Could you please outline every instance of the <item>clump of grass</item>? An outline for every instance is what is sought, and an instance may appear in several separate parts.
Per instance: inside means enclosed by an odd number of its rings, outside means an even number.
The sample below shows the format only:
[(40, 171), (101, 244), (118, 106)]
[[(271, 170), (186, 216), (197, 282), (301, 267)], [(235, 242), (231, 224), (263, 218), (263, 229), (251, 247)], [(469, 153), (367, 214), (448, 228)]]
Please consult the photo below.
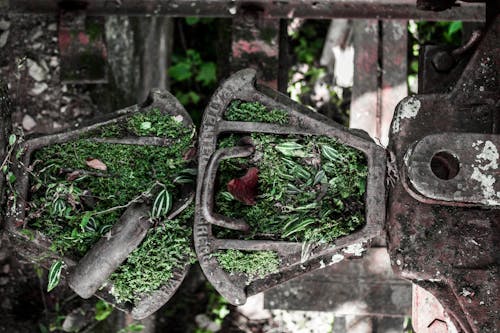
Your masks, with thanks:
[[(190, 166), (183, 158), (186, 151), (191, 148), (192, 132), (193, 128), (184, 125), (168, 115), (160, 115), (159, 110), (154, 109), (144, 114), (132, 115), (126, 124), (118, 124), (102, 129), (102, 133), (120, 135), (125, 131), (134, 131), (145, 122), (150, 122), (156, 133), (173, 138), (173, 143), (167, 147), (113, 144), (93, 142), (88, 137), (43, 148), (34, 153), (32, 161), (33, 171), (30, 207), (27, 217), (30, 226), (41, 231), (52, 240), (52, 249), (62, 255), (67, 254), (80, 257), (103, 235), (107, 232), (123, 213), (127, 204), (142, 194), (154, 193), (156, 184), (162, 184), (175, 198), (178, 194), (176, 185), (172, 180)], [(106, 171), (93, 170), (85, 163), (88, 158), (98, 159), (108, 167)], [(68, 180), (68, 175), (73, 171), (80, 172), (74, 180)], [(168, 130), (162, 128), (169, 124), (173, 127)], [(136, 132), (145, 136), (147, 132)]]
[(231, 250), (222, 250), (214, 254), (222, 268), (232, 274), (236, 274), (240, 273), (245, 274), (250, 278), (260, 278), (272, 273), (277, 272), (279, 268), (280, 260), (276, 252), (270, 251), (242, 251), (229, 249)]
[[(252, 231), (244, 234), (220, 228), (215, 228), (217, 236), (245, 239), (268, 239), (292, 241), (329, 243), (341, 236), (350, 234), (365, 223), (365, 212), (364, 196), (366, 188), (367, 163), (364, 155), (355, 149), (343, 145), (328, 137), (290, 135), (282, 136), (263, 134), (251, 134), (256, 150), (253, 159), (233, 159), (222, 161), (219, 170), (220, 188), (216, 195), (216, 208), (217, 212), (229, 217), (245, 219)], [(226, 192), (225, 187), (230, 179), (241, 177), (249, 167), (257, 167), (259, 171), (258, 192), (255, 205), (248, 206), (234, 199), (230, 193)], [(219, 143), (219, 147), (235, 146), (240, 138), (236, 134), (222, 139)]]
[(273, 109), (269, 110), (266, 106), (258, 102), (247, 102), (239, 100), (233, 100), (230, 104), (225, 112), (224, 117), (227, 120), (236, 121), (259, 122), (283, 124), (287, 124), (289, 120), (289, 116), (286, 111), (278, 109)]
[(119, 302), (134, 302), (142, 294), (147, 294), (157, 289), (168, 281), (173, 275), (174, 271), (183, 269), (186, 264), (195, 262), (196, 257), (191, 247), (191, 231), (190, 222), (193, 218), (194, 214), (194, 208), (192, 204), (191, 206), (175, 219), (162, 221), (159, 226), (149, 231), (147, 236), (141, 245), (131, 253), (125, 262), (112, 274), (111, 279), (113, 283), (113, 293)]

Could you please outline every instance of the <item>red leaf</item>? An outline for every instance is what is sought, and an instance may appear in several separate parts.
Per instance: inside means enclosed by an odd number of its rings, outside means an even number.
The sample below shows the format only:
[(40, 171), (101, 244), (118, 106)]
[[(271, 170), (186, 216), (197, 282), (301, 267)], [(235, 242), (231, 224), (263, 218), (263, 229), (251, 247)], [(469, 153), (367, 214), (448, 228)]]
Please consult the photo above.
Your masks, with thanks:
[(91, 168), (103, 171), (105, 171), (107, 170), (107, 166), (101, 161), (97, 159), (89, 158), (87, 158), (86, 161), (86, 165), (90, 167)]
[(258, 174), (259, 170), (255, 167), (251, 167), (243, 177), (233, 179), (228, 182), (227, 187), (228, 191), (239, 201), (244, 203), (248, 205), (256, 205), (255, 198), (257, 192)]

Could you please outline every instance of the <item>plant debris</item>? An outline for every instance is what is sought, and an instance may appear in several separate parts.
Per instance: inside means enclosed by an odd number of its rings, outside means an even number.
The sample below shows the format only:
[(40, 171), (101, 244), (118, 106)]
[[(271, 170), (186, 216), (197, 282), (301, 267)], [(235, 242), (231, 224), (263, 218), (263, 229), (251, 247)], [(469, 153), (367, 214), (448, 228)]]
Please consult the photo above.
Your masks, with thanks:
[(87, 158), (86, 161), (86, 165), (91, 168), (98, 170), (105, 171), (107, 170), (107, 166), (102, 162), (100, 160), (91, 158)]
[(235, 199), (248, 205), (255, 205), (255, 197), (257, 193), (258, 169), (252, 166), (243, 177), (230, 180), (227, 185), (227, 189)]

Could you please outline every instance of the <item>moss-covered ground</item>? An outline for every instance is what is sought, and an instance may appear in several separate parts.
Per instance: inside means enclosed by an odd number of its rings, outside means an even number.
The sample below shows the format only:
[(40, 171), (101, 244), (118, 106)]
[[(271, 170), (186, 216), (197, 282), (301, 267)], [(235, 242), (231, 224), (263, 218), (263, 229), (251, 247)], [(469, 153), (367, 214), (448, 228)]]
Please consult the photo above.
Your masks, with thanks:
[[(216, 227), (216, 234), (220, 237), (235, 237), (247, 239), (255, 239), (259, 238), (305, 242), (332, 242), (337, 238), (351, 233), (363, 225), (365, 221), (364, 195), (366, 188), (367, 164), (365, 156), (358, 150), (341, 144), (334, 139), (322, 136), (276, 135), (255, 133), (250, 136), (256, 150), (251, 159), (231, 159), (222, 161), (219, 170), (219, 190), (216, 195), (216, 211), (229, 217), (244, 218), (252, 229), (249, 233), (237, 233)], [(233, 101), (226, 112), (226, 118), (240, 122), (249, 119), (264, 119), (268, 122), (280, 123), (289, 116), (283, 116), (284, 111), (269, 110), (263, 105), (257, 102), (249, 102)], [(231, 179), (241, 177), (251, 166), (259, 169), (258, 192), (255, 205), (247, 205), (235, 199), (226, 189), (226, 185)], [(232, 134), (219, 140), (218, 144), (219, 148), (237, 146), (242, 135)], [(247, 114), (256, 109), (253, 117)]]
[[(153, 109), (147, 112), (133, 115), (125, 122), (104, 127), (77, 140), (45, 147), (35, 152), (32, 159), (31, 195), (28, 214), (28, 225), (42, 232), (52, 240), (52, 249), (62, 255), (83, 256), (98, 239), (105, 235), (133, 200), (152, 200), (158, 191), (166, 188), (175, 201), (179, 196), (176, 180), (186, 181), (186, 176), (191, 173), (189, 162), (184, 159), (184, 155), (192, 146), (194, 128), (184, 125), (178, 118), (161, 114), (159, 110)], [(131, 301), (138, 292), (152, 291), (169, 279), (173, 270), (183, 268), (182, 256), (193, 257), (190, 245), (191, 225), (194, 210), (188, 209), (172, 221), (158, 219), (158, 226), (150, 231), (146, 239), (113, 276), (115, 292), (119, 299)], [(94, 142), (91, 137), (133, 137), (152, 136), (172, 139), (172, 143), (167, 146), (148, 146)], [(97, 159), (106, 165), (106, 170), (97, 170), (88, 166), (89, 159)]]
[(278, 109), (272, 109), (270, 110), (265, 106), (257, 102), (247, 102), (239, 100), (233, 100), (230, 104), (224, 114), (224, 119), (232, 121), (264, 122), (269, 123), (277, 123), (283, 125), (288, 123), (289, 119), (288, 113), (286, 111)]
[(278, 272), (280, 260), (276, 252), (270, 251), (255, 251), (223, 250), (214, 254), (221, 266), (227, 271), (232, 274), (242, 273), (246, 274), (249, 278), (259, 278), (271, 273)]

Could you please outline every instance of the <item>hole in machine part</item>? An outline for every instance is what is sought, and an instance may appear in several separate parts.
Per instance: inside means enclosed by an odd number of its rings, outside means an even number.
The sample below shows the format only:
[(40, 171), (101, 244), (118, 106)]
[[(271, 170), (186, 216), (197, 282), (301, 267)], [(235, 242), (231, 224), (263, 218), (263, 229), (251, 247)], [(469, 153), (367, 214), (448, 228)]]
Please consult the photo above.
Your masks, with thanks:
[(460, 169), (460, 165), (459, 161), (455, 155), (449, 152), (444, 151), (440, 151), (433, 156), (430, 163), (431, 169), (435, 176), (441, 179), (445, 180), (449, 180), (455, 178), (458, 173)]

